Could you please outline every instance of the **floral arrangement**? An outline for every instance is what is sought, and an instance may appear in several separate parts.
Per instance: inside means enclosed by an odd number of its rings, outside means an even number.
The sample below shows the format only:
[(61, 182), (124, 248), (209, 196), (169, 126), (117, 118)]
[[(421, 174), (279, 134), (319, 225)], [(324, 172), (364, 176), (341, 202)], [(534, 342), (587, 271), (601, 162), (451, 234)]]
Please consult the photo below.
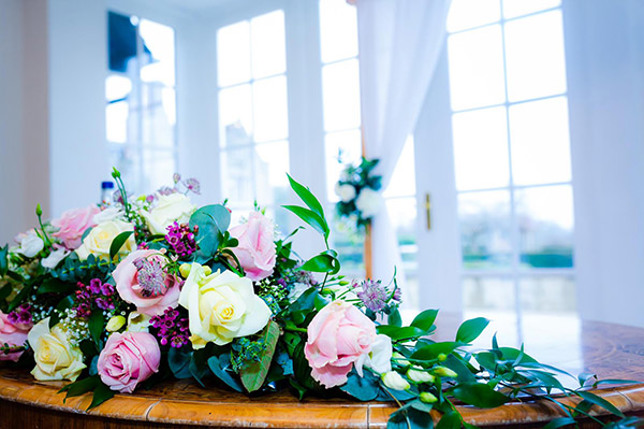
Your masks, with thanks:
[(335, 191), (340, 200), (336, 203), (336, 209), (337, 213), (340, 218), (349, 222), (358, 230), (370, 224), (371, 220), (378, 212), (382, 205), (382, 198), (379, 192), (381, 188), (381, 181), (382, 177), (373, 173), (373, 169), (380, 163), (378, 159), (369, 160), (363, 157), (360, 163), (357, 167), (349, 163), (342, 171), (339, 181), (336, 183)]
[[(463, 322), (453, 341), (436, 342), (431, 339), (438, 310), (425, 310), (404, 327), (400, 315), (401, 292), (394, 279), (388, 286), (379, 281), (347, 281), (341, 274), (336, 252), (327, 245), (330, 232), (321, 204), (308, 189), (289, 177), (291, 187), (304, 204), (283, 206), (320, 234), (324, 250), (304, 262), (293, 253), (291, 236), (276, 238), (275, 225), (259, 210), (251, 212), (243, 223), (230, 227), (231, 213), (222, 203), (197, 207), (191, 202), (190, 193), (199, 193), (198, 181), (175, 176), (175, 185), (131, 200), (117, 170), (112, 174), (118, 186), (114, 202), (66, 211), (60, 218), (45, 223), (37, 207), (38, 226), (18, 236), (16, 246), (0, 248), (0, 360), (18, 362), (33, 368), (31, 374), (38, 380), (70, 380), (62, 390), (69, 397), (93, 391), (92, 409), (117, 393), (126, 393), (172, 378), (192, 378), (205, 387), (208, 379), (241, 393), (268, 393), (278, 389), (289, 389), (296, 395), (344, 395), (363, 401), (395, 401), (401, 407), (390, 416), (389, 427), (431, 427), (433, 409), (440, 418), (439, 428), (474, 427), (464, 421), (454, 406), (454, 400), (480, 407), (496, 407), (513, 400), (538, 398), (558, 404), (567, 415), (548, 425), (550, 429), (572, 424), (580, 417), (597, 420), (590, 408), (598, 407), (624, 419), (619, 409), (584, 388), (603, 383), (591, 375), (581, 375), (579, 389), (565, 388), (555, 376), (560, 370), (537, 362), (521, 349), (498, 346), (495, 337), (490, 350), (473, 352), (468, 346), (489, 324), (483, 317)], [(581, 398), (575, 407), (559, 401), (556, 394)], [(627, 417), (618, 424), (635, 426), (639, 421)]]

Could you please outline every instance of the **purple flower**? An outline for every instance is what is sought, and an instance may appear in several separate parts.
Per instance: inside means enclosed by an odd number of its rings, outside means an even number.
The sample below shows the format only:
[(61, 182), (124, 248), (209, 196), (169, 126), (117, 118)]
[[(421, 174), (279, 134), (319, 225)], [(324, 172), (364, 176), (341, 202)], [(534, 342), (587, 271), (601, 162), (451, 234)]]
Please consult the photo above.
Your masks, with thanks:
[(379, 312), (386, 306), (386, 302), (388, 298), (388, 294), (385, 287), (381, 283), (380, 281), (364, 280), (359, 286), (363, 289), (356, 293), (358, 297), (368, 309), (375, 313)]
[(158, 329), (157, 336), (161, 345), (166, 345), (170, 344), (171, 347), (178, 348), (189, 343), (188, 328), (188, 318), (179, 318), (179, 311), (170, 307), (165, 310), (163, 315), (153, 317), (150, 321), (153, 327)]
[(176, 254), (180, 257), (187, 257), (193, 254), (197, 249), (195, 238), (195, 232), (193, 232), (187, 224), (183, 224), (179, 225), (177, 221), (167, 227), (168, 234), (164, 237), (174, 252)]
[(200, 183), (197, 179), (193, 178), (189, 178), (183, 182), (184, 186), (190, 191), (198, 195), (200, 194)]

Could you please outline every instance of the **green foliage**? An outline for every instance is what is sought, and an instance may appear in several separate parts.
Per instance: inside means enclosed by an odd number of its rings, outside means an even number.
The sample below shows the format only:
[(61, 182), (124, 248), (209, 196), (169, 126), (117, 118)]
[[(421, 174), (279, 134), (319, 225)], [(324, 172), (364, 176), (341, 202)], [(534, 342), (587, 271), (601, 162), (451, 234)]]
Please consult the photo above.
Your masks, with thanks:
[(73, 283), (79, 282), (86, 282), (93, 278), (104, 278), (115, 269), (115, 265), (107, 260), (99, 258), (92, 254), (89, 255), (86, 260), (80, 261), (74, 252), (64, 260), (64, 262), (60, 268), (51, 271), (51, 275), (55, 278), (60, 279), (61, 281)]
[(116, 393), (112, 390), (101, 381), (99, 375), (93, 375), (69, 384), (61, 389), (58, 393), (67, 392), (64, 401), (68, 398), (78, 396), (88, 392), (93, 392), (92, 400), (87, 410), (94, 408), (106, 401), (112, 398)]
[(476, 339), (483, 331), (487, 326), (490, 321), (482, 317), (472, 319), (468, 320), (462, 323), (457, 332), (456, 337), (456, 341), (459, 341), (463, 343), (470, 343)]
[(168, 352), (167, 358), (168, 360), (168, 365), (173, 374), (175, 378), (180, 379), (186, 379), (192, 377), (192, 374), (189, 367), (193, 352), (192, 351), (184, 350), (186, 348), (177, 348), (171, 347)]
[(270, 368), (277, 345), (280, 333), (279, 325), (271, 319), (261, 335), (261, 340), (264, 345), (264, 351), (259, 361), (253, 361), (248, 365), (241, 368), (240, 373), (241, 382), (248, 392), (259, 390), (262, 386)]
[(423, 330), (428, 333), (432, 331), (434, 327), (433, 324), (436, 319), (438, 314), (438, 310), (433, 309), (429, 309), (422, 312), (417, 315), (412, 322), (410, 326), (416, 327)]
[(233, 389), (239, 392), (243, 392), (243, 387), (232, 367), (230, 360), (230, 355), (227, 353), (222, 353), (208, 358), (208, 365), (213, 374), (220, 380)]
[(510, 398), (495, 390), (487, 384), (477, 383), (464, 383), (456, 386), (449, 391), (456, 398), (468, 404), (476, 406), (480, 408), (492, 408), (497, 407), (509, 401)]
[(135, 231), (124, 231), (116, 236), (112, 241), (110, 248), (110, 260), (114, 260), (123, 246), (134, 232)]
[(101, 340), (102, 335), (105, 331), (105, 326), (106, 322), (102, 313), (98, 310), (94, 310), (90, 316), (88, 323), (88, 327), (91, 338), (94, 343), (100, 349), (102, 345)]
[(206, 263), (214, 258), (223, 241), (227, 241), (224, 235), (230, 224), (230, 213), (223, 205), (218, 204), (214, 205), (209, 205), (202, 207), (194, 212), (189, 221), (189, 226), (192, 230), (196, 226), (199, 228), (195, 238), (199, 250), (195, 253), (195, 261), (202, 264)]
[(349, 374), (347, 383), (341, 386), (340, 389), (355, 398), (361, 401), (369, 401), (374, 400), (378, 397), (380, 390), (380, 379), (369, 371), (364, 368), (364, 376), (360, 377), (354, 368)]
[(7, 274), (8, 270), (8, 244), (1, 248), (0, 249), (0, 277), (4, 276)]

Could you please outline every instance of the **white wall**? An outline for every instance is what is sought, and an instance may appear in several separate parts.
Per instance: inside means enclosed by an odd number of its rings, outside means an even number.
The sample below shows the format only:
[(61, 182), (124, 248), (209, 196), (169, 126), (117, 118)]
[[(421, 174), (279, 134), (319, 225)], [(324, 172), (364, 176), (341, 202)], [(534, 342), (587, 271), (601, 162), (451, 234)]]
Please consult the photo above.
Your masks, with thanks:
[(563, 11), (568, 75), (571, 143), (575, 205), (576, 253), (577, 280), (579, 309), (581, 317), (644, 326), (644, 48), (644, 2), (637, 0), (625, 0), (617, 2), (610, 0), (569, 0), (563, 2)]
[(46, 20), (47, 6), (45, 0), (0, 0), (0, 199), (0, 246), (9, 241), (18, 233), (34, 225), (36, 218), (33, 210), (39, 202), (46, 214), (49, 210), (48, 176), (47, 119), (48, 112), (47, 99), (47, 77)]

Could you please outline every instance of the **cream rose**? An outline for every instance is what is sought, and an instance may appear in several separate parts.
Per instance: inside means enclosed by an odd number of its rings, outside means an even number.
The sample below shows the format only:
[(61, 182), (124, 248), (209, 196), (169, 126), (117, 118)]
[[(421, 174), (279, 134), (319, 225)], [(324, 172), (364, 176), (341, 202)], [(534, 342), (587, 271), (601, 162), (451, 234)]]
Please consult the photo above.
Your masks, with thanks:
[(247, 336), (258, 332), (265, 327), (272, 312), (263, 300), (254, 294), (253, 285), (250, 279), (240, 277), (230, 271), (218, 272), (207, 275), (206, 267), (193, 263), (179, 298), (179, 304), (189, 310), (189, 327), (191, 335), (190, 339), (194, 349), (203, 348), (207, 342), (213, 342), (218, 345), (223, 345), (229, 343), (235, 338)]
[(33, 349), (36, 366), (31, 373), (37, 380), (42, 381), (61, 380), (66, 379), (74, 382), (86, 366), (83, 362), (83, 356), (81, 350), (77, 347), (72, 347), (65, 332), (59, 324), (49, 330), (49, 318), (46, 318), (33, 327), (30, 331), (27, 338), (30, 346)]
[[(133, 231), (135, 227), (130, 223), (116, 219), (99, 224), (93, 228), (83, 240), (81, 246), (76, 251), (80, 260), (86, 260), (90, 253), (99, 257), (109, 258), (110, 247), (114, 239), (121, 233), (127, 231)], [(133, 233), (121, 248), (119, 254), (126, 254), (132, 251), (136, 248), (136, 244)]]
[(145, 219), (150, 231), (154, 234), (161, 234), (165, 235), (167, 232), (167, 227), (176, 221), (180, 224), (188, 222), (192, 213), (196, 210), (196, 206), (192, 204), (190, 200), (186, 195), (179, 193), (174, 193), (169, 195), (160, 195), (156, 206), (148, 212), (144, 210), (140, 213)]

